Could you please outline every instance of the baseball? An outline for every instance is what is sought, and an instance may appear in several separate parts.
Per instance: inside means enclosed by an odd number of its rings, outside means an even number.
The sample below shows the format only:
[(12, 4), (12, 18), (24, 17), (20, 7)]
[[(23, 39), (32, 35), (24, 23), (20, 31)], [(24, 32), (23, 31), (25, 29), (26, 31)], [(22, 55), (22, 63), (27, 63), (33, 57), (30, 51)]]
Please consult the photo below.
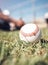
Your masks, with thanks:
[(33, 43), (38, 42), (41, 37), (41, 32), (39, 28), (36, 24), (28, 23), (30, 24), (27, 24), (23, 26), (22, 27), (20, 30), (19, 34), (20, 40), (24, 41), (28, 43), (28, 42), (32, 42)]

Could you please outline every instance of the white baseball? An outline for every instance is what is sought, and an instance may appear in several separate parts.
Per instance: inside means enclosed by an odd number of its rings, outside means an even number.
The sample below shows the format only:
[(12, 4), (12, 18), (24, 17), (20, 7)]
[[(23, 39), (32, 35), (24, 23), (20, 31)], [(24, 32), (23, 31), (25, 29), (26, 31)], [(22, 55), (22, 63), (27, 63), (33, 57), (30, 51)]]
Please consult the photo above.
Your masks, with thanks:
[(33, 43), (38, 42), (41, 37), (41, 33), (39, 27), (35, 24), (30, 23), (25, 25), (20, 29), (20, 30), (19, 34), (20, 40), (24, 41), (28, 43), (28, 42), (32, 42)]

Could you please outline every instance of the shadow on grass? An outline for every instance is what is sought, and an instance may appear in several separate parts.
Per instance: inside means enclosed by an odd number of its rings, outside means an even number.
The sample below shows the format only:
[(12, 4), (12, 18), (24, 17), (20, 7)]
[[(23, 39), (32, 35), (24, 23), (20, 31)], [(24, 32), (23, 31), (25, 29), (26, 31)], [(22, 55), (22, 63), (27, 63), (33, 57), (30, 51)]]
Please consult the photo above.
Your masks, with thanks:
[(42, 61), (39, 61), (34, 64), (36, 65), (48, 65), (46, 62)]
[(40, 43), (48, 43), (48, 40), (43, 39), (39, 40), (42, 42)]

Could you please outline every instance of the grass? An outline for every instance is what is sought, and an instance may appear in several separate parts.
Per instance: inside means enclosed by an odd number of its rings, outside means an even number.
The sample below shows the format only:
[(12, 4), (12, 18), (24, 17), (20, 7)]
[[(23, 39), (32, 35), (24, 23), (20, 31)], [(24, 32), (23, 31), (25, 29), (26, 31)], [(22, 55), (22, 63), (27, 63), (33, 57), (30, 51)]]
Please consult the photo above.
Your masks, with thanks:
[(34, 44), (30, 43), (27, 43), (23, 41), (22, 42), (19, 38), (19, 31), (11, 31), (9, 32), (8, 30), (8, 32), (0, 30), (0, 65), (48, 65), (48, 29), (44, 28), (45, 29), (41, 29), (42, 37), (41, 36), (42, 42), (41, 40), (37, 43), (32, 43)]

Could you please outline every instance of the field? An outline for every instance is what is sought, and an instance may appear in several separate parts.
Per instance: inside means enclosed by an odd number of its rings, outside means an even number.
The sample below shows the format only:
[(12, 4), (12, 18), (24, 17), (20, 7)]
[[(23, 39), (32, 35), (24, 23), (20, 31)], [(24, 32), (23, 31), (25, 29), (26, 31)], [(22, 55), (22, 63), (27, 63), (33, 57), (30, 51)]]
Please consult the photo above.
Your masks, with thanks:
[(0, 65), (48, 65), (48, 29), (44, 28), (45, 29), (41, 29), (42, 36), (41, 37), (41, 41), (40, 39), (38, 43), (27, 43), (23, 41), (22, 42), (19, 38), (19, 31), (4, 31), (0, 30)]

